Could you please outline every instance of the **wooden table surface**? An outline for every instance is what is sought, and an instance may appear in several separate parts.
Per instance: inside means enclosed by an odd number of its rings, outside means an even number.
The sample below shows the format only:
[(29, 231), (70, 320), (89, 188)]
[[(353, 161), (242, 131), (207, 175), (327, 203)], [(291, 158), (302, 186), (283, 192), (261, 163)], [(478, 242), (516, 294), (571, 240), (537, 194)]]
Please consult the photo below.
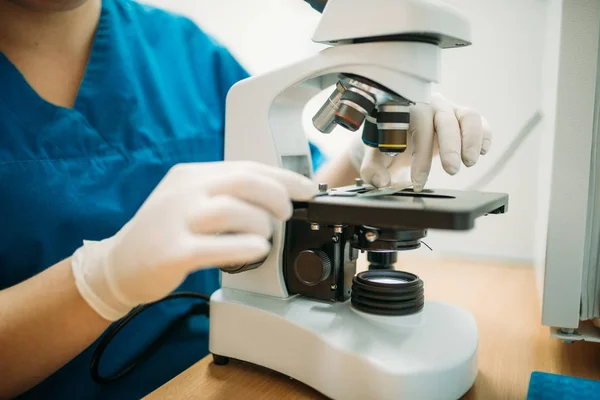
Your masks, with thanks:
[[(426, 298), (455, 304), (471, 311), (475, 316), (479, 330), (479, 373), (475, 384), (463, 399), (525, 399), (531, 371), (541, 371), (596, 379), (600, 379), (600, 344), (581, 342), (569, 344), (550, 338), (548, 328), (541, 326), (540, 308), (535, 287), (534, 270), (531, 266), (499, 263), (423, 258), (400, 253), (398, 268), (418, 274), (425, 282)], [(199, 362), (149, 395), (149, 399), (323, 399), (320, 394), (297, 381), (257, 366), (235, 361), (224, 367), (213, 365), (210, 355)]]

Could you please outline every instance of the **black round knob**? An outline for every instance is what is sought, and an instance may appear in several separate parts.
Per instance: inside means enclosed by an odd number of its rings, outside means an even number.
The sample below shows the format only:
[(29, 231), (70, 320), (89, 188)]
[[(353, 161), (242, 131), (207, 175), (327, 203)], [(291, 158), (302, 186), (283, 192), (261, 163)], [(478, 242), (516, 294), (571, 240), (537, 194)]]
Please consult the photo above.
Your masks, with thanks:
[(314, 286), (326, 280), (331, 275), (331, 262), (326, 253), (320, 250), (305, 250), (298, 255), (295, 261), (294, 270), (297, 278), (304, 284), (308, 286)]

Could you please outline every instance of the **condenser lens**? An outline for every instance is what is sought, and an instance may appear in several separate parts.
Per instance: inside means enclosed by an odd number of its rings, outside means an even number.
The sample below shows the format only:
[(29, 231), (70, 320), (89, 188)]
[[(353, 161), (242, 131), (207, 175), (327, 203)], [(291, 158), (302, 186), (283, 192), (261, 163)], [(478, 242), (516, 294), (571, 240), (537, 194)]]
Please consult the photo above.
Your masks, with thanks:
[(405, 284), (411, 282), (408, 280), (397, 278), (377, 277), (371, 277), (373, 278), (368, 278), (366, 279), (370, 282), (383, 284), (400, 285)]
[(417, 276), (408, 272), (393, 270), (375, 270), (371, 271), (365, 271), (358, 274), (353, 278), (353, 282), (351, 296), (351, 303), (354, 308), (360, 311), (371, 314), (390, 316), (400, 316), (413, 314), (422, 310), (424, 306), (424, 288), (423, 281)]

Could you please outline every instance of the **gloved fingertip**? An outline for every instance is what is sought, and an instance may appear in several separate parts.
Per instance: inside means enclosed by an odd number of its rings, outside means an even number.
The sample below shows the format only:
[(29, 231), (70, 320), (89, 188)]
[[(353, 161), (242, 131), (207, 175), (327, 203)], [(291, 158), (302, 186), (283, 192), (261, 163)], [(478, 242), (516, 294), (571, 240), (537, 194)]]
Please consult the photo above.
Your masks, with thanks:
[(441, 155), (442, 166), (447, 173), (451, 175), (455, 175), (460, 169), (461, 159), (458, 153), (449, 153), (451, 154)]
[(252, 258), (254, 262), (255, 261), (260, 259), (268, 254), (271, 250), (272, 245), (269, 240), (262, 237), (258, 235), (250, 234), (243, 235), (238, 236), (240, 243), (240, 248), (245, 248), (245, 251), (248, 257)]
[(482, 146), (480, 154), (483, 155), (487, 154), (491, 146), (491, 140), (489, 139), (484, 139), (482, 143)]
[(381, 187), (380, 181), (381, 183), (381, 181), (378, 175), (374, 175), (371, 179), (371, 184), (375, 186), (376, 187)]
[(481, 153), (474, 148), (471, 148), (466, 150), (465, 151), (463, 155), (463, 162), (465, 166), (470, 167), (474, 166), (477, 162), (480, 154)]
[(423, 189), (427, 180), (428, 176), (427, 172), (423, 172), (418, 174), (412, 179), (413, 187), (413, 191), (416, 192), (421, 192)]
[(295, 194), (293, 200), (303, 201), (308, 200), (314, 197), (319, 192), (318, 188), (318, 184), (307, 178), (300, 181), (299, 190)]
[(422, 183), (413, 183), (413, 192), (414, 192), (418, 193), (421, 192), (424, 186)]
[[(277, 216), (277, 219), (281, 221), (286, 221), (290, 219), (292, 217), (293, 213), (293, 205), (291, 201), (290, 203), (289, 201), (288, 206), (284, 212), (280, 215)], [(305, 200), (303, 199), (297, 199), (300, 201)], [(309, 198), (307, 198), (308, 201), (308, 199), (312, 198), (312, 196)]]
[(374, 186), (379, 188), (387, 186), (390, 184), (390, 178), (389, 174), (376, 174), (372, 176), (371, 180), (371, 184)]

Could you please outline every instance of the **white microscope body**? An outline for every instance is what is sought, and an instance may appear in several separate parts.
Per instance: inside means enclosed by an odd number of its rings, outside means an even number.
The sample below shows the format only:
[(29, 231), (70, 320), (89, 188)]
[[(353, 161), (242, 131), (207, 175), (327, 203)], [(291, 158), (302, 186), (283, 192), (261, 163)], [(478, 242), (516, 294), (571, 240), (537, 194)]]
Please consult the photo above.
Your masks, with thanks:
[[(274, 234), (272, 251), (260, 267), (243, 273), (222, 275), (222, 288), (211, 296), (210, 336), (209, 351), (221, 361), (232, 358), (260, 365), (287, 375), (334, 399), (458, 399), (470, 389), (477, 376), (478, 331), (474, 318), (469, 312), (448, 304), (427, 301), (420, 312), (407, 316), (378, 316), (357, 311), (348, 301), (327, 303), (288, 293), (283, 268), (285, 227), (283, 223)], [(469, 23), (442, 1), (410, 0), (330, 0), (312, 40), (332, 46), (307, 59), (275, 71), (241, 81), (230, 90), (227, 100), (225, 161), (249, 160), (290, 169), (308, 176), (312, 174), (309, 145), (301, 122), (302, 110), (309, 99), (337, 82), (339, 74), (363, 77), (414, 103), (428, 101), (431, 83), (438, 81), (440, 70), (440, 53), (442, 48), (469, 45)]]

